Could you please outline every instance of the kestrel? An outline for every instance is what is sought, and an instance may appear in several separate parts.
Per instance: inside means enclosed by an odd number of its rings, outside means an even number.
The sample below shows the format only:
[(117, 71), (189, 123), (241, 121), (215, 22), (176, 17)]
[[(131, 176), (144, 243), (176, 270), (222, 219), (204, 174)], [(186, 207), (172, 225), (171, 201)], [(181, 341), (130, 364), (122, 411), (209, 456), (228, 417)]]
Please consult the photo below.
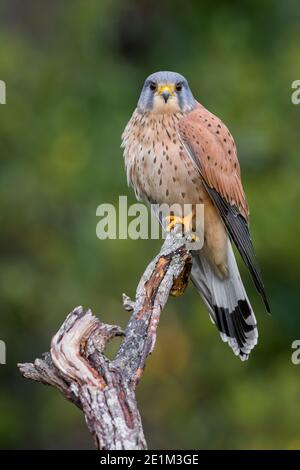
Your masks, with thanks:
[(236, 147), (233, 137), (223, 122), (198, 102), (194, 98), (187, 81), (182, 75), (174, 72), (158, 72), (149, 76), (145, 81), (137, 106), (122, 135), (122, 145), (129, 184), (134, 188), (137, 198), (151, 204), (204, 204), (204, 244), (202, 250), (192, 251), (193, 261), (191, 277), (207, 308), (213, 322), (219, 330), (222, 340), (230, 345), (236, 355), (245, 361), (257, 342), (258, 334), (255, 316), (241, 279), (235, 258), (231, 242), (235, 244), (251, 275), (257, 289), (261, 295), (268, 311), (270, 311), (263, 283), (255, 259), (253, 247), (249, 231), (249, 210), (242, 184)]

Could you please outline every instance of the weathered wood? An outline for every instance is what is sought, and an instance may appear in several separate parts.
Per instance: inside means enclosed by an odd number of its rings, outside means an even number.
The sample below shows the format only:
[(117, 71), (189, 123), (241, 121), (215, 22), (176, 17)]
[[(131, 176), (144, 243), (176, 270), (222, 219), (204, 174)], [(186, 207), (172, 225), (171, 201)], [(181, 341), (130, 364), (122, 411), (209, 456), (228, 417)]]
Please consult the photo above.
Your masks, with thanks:
[[(82, 409), (89, 429), (93, 436), (97, 449), (116, 450), (133, 450), (146, 449), (146, 442), (135, 396), (136, 386), (141, 378), (148, 355), (153, 351), (161, 312), (171, 292), (176, 295), (182, 293), (187, 284), (190, 271), (191, 259), (186, 243), (187, 239), (175, 231), (168, 235), (158, 255), (148, 266), (137, 287), (135, 302), (123, 293), (123, 305), (125, 309), (132, 312), (125, 334), (118, 326), (105, 324), (95, 317), (90, 310), (84, 311), (82, 307), (77, 307), (69, 314), (61, 327), (51, 341), (50, 353), (45, 353), (41, 359), (36, 359), (34, 363), (19, 364), (18, 366), (23, 376), (35, 381), (54, 386), (69, 400)], [(105, 345), (116, 336), (125, 336), (114, 359), (110, 361), (104, 354)]]

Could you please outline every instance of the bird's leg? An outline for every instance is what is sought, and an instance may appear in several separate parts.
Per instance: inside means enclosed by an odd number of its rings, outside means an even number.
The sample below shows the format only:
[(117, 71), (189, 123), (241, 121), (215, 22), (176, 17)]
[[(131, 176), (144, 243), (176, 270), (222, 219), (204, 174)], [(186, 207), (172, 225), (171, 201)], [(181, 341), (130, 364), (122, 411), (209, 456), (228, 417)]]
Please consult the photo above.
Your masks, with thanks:
[(192, 227), (193, 211), (191, 213), (183, 217), (176, 216), (174, 215), (170, 215), (166, 217), (168, 224), (167, 229), (166, 227), (167, 232), (171, 232), (172, 229), (178, 224), (182, 225), (184, 227), (184, 231), (187, 232), (191, 231)]
[[(178, 224), (182, 225), (184, 228), (184, 233), (192, 232), (193, 230), (193, 224), (194, 212), (193, 209), (190, 213), (185, 216), (181, 217), (173, 215), (170, 215), (166, 217), (166, 218), (168, 224), (166, 230), (167, 232), (171, 232), (172, 229)], [(192, 239), (193, 241), (197, 241), (199, 240), (195, 233), (192, 233)]]

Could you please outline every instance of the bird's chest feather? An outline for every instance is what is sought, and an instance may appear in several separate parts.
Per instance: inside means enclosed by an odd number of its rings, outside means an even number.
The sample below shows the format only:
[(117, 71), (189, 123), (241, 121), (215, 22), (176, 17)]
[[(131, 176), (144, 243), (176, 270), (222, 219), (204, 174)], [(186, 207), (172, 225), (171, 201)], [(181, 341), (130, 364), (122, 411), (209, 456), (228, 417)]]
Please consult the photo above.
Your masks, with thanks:
[(178, 124), (181, 114), (163, 115), (140, 115), (135, 111), (122, 136), (124, 151), (124, 156), (128, 180), (135, 190), (137, 197), (153, 203), (182, 204), (193, 204), (202, 202), (203, 196), (203, 186), (199, 175), (181, 143), (178, 134)]

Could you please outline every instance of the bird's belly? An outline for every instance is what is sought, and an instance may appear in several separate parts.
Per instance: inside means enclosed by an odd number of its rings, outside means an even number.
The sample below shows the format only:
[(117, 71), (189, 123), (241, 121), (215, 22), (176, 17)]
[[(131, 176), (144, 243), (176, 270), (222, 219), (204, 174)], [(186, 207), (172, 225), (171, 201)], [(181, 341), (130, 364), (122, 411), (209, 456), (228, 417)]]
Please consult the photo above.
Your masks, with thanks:
[(161, 205), (165, 203), (168, 207), (165, 209), (171, 208), (171, 212), (180, 217), (189, 212), (190, 208), (195, 212), (195, 207), (203, 206), (203, 210), (196, 210), (197, 217), (194, 223), (196, 227), (196, 231), (201, 239), (204, 234), (204, 250), (216, 272), (222, 277), (227, 275), (227, 234), (224, 225), (209, 196), (203, 185), (202, 180), (198, 172), (190, 158), (184, 152), (184, 150), (178, 149), (178, 152), (161, 153), (157, 152), (155, 154), (151, 152), (141, 157), (139, 164), (142, 184), (140, 188), (141, 196), (148, 202)]
[(142, 198), (150, 202), (158, 204), (166, 204), (171, 205), (176, 204), (183, 205), (203, 203), (206, 193), (199, 175), (192, 162), (183, 150), (167, 147), (168, 148), (154, 151), (146, 149), (146, 152), (141, 152), (138, 157), (137, 167), (138, 171), (137, 183), (139, 186), (138, 190)]

